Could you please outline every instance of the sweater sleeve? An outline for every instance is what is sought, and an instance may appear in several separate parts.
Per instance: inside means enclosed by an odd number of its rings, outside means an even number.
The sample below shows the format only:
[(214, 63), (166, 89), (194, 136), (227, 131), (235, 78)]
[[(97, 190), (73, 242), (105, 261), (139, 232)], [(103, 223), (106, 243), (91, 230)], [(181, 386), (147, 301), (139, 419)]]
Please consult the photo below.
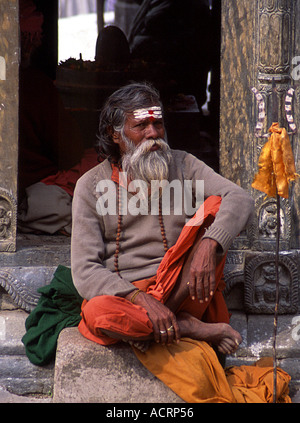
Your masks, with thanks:
[(74, 194), (72, 210), (72, 219), (71, 258), (71, 267), (74, 284), (80, 295), (87, 300), (100, 295), (104, 295), (125, 296), (136, 288), (130, 282), (123, 279), (116, 273), (109, 270), (103, 264), (105, 250), (100, 219), (96, 209), (96, 198), (93, 194), (93, 181), (88, 172), (77, 183)]
[(235, 237), (246, 228), (253, 218), (254, 208), (254, 200), (246, 191), (237, 185), (218, 174), (208, 166), (193, 156), (188, 154), (185, 159), (185, 179), (200, 180), (204, 181), (204, 200), (212, 195), (221, 196), (222, 202), (219, 210), (213, 223), (207, 230), (203, 238), (210, 238), (216, 240), (222, 248), (224, 254), (228, 250)]

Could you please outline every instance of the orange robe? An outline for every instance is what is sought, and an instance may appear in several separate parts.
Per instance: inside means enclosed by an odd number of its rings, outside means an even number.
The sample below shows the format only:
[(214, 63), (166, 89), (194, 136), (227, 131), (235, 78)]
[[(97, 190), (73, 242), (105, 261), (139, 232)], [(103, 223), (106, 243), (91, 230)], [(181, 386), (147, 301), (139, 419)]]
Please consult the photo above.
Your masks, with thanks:
[[(147, 336), (153, 332), (152, 324), (145, 309), (121, 297), (104, 295), (95, 297), (88, 301), (84, 301), (82, 307), (82, 319), (79, 325), (79, 331), (85, 337), (102, 345), (109, 345), (119, 341), (102, 333), (101, 328), (131, 337), (140, 337)], [(207, 199), (194, 216), (184, 227), (175, 245), (167, 251), (159, 267), (156, 275), (149, 279), (133, 282), (135, 286), (153, 296), (159, 301), (165, 303), (172, 291), (179, 276), (186, 258), (198, 235), (203, 235), (206, 229), (212, 223), (221, 203), (221, 197), (212, 196)], [(192, 301), (189, 296), (183, 303), (177, 311), (186, 311), (199, 319), (208, 323), (224, 322), (229, 324), (229, 315), (222, 291), (224, 289), (223, 272), (225, 256), (216, 269), (216, 290), (210, 301), (201, 304), (196, 300)]]
[[(133, 347), (136, 356), (143, 365), (185, 401), (191, 403), (264, 403), (273, 401), (273, 376), (272, 359), (263, 359), (251, 366), (232, 366), (224, 371), (213, 348), (207, 342), (183, 338), (180, 342), (167, 345), (151, 343), (150, 348), (144, 353)], [(103, 334), (101, 328), (131, 337), (141, 337), (152, 333), (152, 324), (145, 309), (123, 298), (115, 296), (98, 296), (88, 301), (84, 300), (82, 307), (82, 319), (79, 325), (79, 330), (85, 337), (102, 345), (114, 344), (119, 341)], [(194, 217), (195, 221), (191, 220), (183, 229), (175, 245), (168, 250), (159, 267), (156, 275), (149, 279), (135, 282), (133, 284), (164, 303), (172, 291), (179, 275), (187, 255), (197, 236), (203, 234), (205, 230), (212, 222), (219, 208), (221, 201), (220, 197), (209, 197)], [(224, 283), (222, 278), (225, 257), (216, 269), (216, 288), (213, 296), (210, 301), (202, 304), (187, 298), (179, 308), (208, 323), (224, 322), (229, 324), (229, 314), (223, 296)], [(290, 403), (289, 388), (290, 377), (283, 369), (277, 368), (277, 402)]]
[[(137, 357), (146, 368), (185, 401), (189, 403), (269, 403), (273, 402), (273, 374), (272, 357), (262, 358), (252, 365), (232, 366), (224, 370), (220, 363), (214, 350), (208, 343), (183, 337), (179, 343), (174, 343), (167, 345), (151, 343), (150, 348), (144, 353), (133, 347)], [(277, 382), (276, 403), (290, 403), (289, 388), (290, 377), (282, 368), (277, 367)]]

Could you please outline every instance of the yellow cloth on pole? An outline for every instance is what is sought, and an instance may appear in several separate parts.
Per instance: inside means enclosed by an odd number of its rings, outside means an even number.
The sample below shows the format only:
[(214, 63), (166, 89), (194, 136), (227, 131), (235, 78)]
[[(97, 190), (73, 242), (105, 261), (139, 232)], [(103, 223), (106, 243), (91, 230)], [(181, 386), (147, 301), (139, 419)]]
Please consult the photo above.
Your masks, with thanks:
[[(220, 363), (214, 350), (208, 343), (187, 338), (182, 338), (178, 344), (164, 345), (152, 343), (149, 349), (144, 353), (134, 348), (134, 352), (142, 364), (186, 402), (191, 403), (267, 403), (273, 401), (273, 376), (272, 359), (260, 360), (252, 366), (233, 366), (224, 370)], [(288, 384), (291, 378), (283, 369), (277, 368), (277, 402), (290, 403)]]
[(271, 197), (276, 197), (276, 194), (284, 198), (289, 198), (289, 183), (297, 179), (298, 176), (296, 172), (293, 154), (288, 134), (285, 128), (280, 128), (278, 123), (273, 123), (269, 130), (272, 133), (269, 139), (262, 149), (258, 164), (259, 170), (254, 179), (252, 187), (260, 191), (264, 192)]

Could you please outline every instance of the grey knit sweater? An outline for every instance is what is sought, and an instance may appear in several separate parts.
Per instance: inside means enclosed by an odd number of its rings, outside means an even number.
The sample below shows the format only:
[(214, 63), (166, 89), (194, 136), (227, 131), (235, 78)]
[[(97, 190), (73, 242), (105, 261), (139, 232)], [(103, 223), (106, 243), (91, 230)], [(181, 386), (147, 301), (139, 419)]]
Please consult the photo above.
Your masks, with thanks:
[[(73, 222), (71, 248), (71, 266), (74, 283), (80, 295), (88, 300), (99, 295), (117, 295), (124, 296), (135, 289), (131, 282), (154, 276), (165, 252), (163, 244), (158, 215), (150, 210), (148, 214), (132, 215), (126, 207), (122, 219), (122, 229), (120, 243), (119, 262), (120, 276), (114, 271), (114, 256), (116, 249), (116, 237), (118, 222), (118, 213), (108, 213), (104, 215), (99, 206), (104, 191), (99, 185), (99, 181), (109, 181), (116, 188), (116, 183), (111, 182), (112, 170), (110, 163), (106, 160), (82, 176), (77, 183), (73, 200)], [(193, 181), (186, 184), (192, 184), (193, 197), (198, 198), (197, 189), (204, 187), (204, 199), (212, 195), (222, 196), (222, 203), (214, 221), (205, 233), (204, 237), (216, 240), (223, 252), (227, 251), (235, 237), (244, 229), (251, 220), (254, 208), (254, 201), (243, 189), (219, 175), (201, 161), (190, 154), (177, 150), (172, 150), (172, 161), (170, 165), (169, 182), (177, 181), (174, 186), (178, 186), (179, 180), (183, 187), (185, 181)], [(170, 195), (170, 208), (164, 216), (164, 225), (169, 248), (174, 245), (184, 225), (189, 217), (190, 211), (184, 205), (184, 192), (181, 200)], [(127, 203), (138, 204), (133, 198), (137, 194), (127, 191)], [(199, 184), (195, 181), (205, 181)]]

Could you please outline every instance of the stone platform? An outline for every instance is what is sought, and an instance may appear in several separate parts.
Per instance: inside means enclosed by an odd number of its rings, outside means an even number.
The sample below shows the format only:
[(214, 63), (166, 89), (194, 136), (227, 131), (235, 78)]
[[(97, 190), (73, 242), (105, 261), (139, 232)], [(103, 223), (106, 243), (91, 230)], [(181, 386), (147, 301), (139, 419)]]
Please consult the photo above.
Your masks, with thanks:
[[(19, 236), (17, 253), (0, 253), (0, 262), (0, 403), (3, 394), (6, 402), (7, 394), (14, 395), (13, 402), (24, 402), (26, 397), (31, 399), (33, 395), (38, 395), (49, 401), (54, 391), (53, 400), (57, 402), (141, 402), (145, 401), (174, 403), (183, 401), (143, 368), (128, 345), (119, 345), (104, 349), (80, 336), (76, 328), (64, 329), (59, 340), (56, 362), (42, 367), (35, 366), (28, 361), (21, 339), (25, 332), (25, 320), (38, 301), (37, 289), (50, 282), (54, 271), (59, 264), (70, 266), (70, 239), (65, 237), (24, 236)], [(243, 309), (242, 272), (234, 262), (234, 272), (241, 271), (236, 279), (238, 282), (230, 292), (228, 302), (232, 314), (231, 323), (242, 335), (243, 341), (237, 353), (227, 358), (226, 365), (251, 364), (264, 355), (272, 356), (273, 315), (262, 315), (246, 314)], [(278, 323), (277, 348), (278, 365), (291, 375), (291, 394), (298, 403), (297, 394), (300, 388), (300, 313), (292, 315), (280, 315)]]
[[(62, 331), (59, 339), (56, 359), (54, 381), (54, 402), (105, 403), (160, 402), (171, 403), (182, 402), (182, 400), (140, 364), (129, 346), (122, 344), (109, 347), (103, 347), (83, 338), (76, 328), (69, 328)], [(239, 330), (243, 337), (243, 341), (238, 351), (226, 359), (226, 366), (246, 364), (252, 364), (260, 358), (266, 356), (272, 356), (272, 345), (273, 323), (271, 316), (246, 316), (242, 313), (233, 313), (231, 325)], [(296, 335), (299, 323), (293, 322), (292, 316), (280, 316), (278, 325), (277, 348), (278, 365), (290, 374), (292, 378), (290, 390), (294, 402), (299, 402), (298, 392), (300, 387), (300, 343)]]
[[(22, 310), (6, 310), (0, 312), (0, 389), (0, 402), (49, 402), (66, 403), (145, 402), (178, 403), (182, 400), (144, 368), (137, 359), (128, 345), (122, 344), (104, 348), (82, 337), (76, 328), (67, 328), (62, 331), (59, 339), (55, 363), (41, 367), (31, 364), (25, 354), (25, 349), (21, 339), (25, 332), (25, 323), (28, 313)], [(249, 364), (264, 356), (272, 356), (273, 317), (264, 315), (256, 316), (247, 316), (241, 312), (233, 312), (231, 319), (231, 325), (242, 333), (243, 341), (238, 351), (233, 355), (226, 358), (226, 366), (234, 365)], [(278, 365), (288, 372), (292, 378), (290, 386), (291, 396), (294, 402), (300, 402), (300, 333), (299, 326), (300, 318), (296, 316), (279, 316), (277, 342), (277, 353)]]

